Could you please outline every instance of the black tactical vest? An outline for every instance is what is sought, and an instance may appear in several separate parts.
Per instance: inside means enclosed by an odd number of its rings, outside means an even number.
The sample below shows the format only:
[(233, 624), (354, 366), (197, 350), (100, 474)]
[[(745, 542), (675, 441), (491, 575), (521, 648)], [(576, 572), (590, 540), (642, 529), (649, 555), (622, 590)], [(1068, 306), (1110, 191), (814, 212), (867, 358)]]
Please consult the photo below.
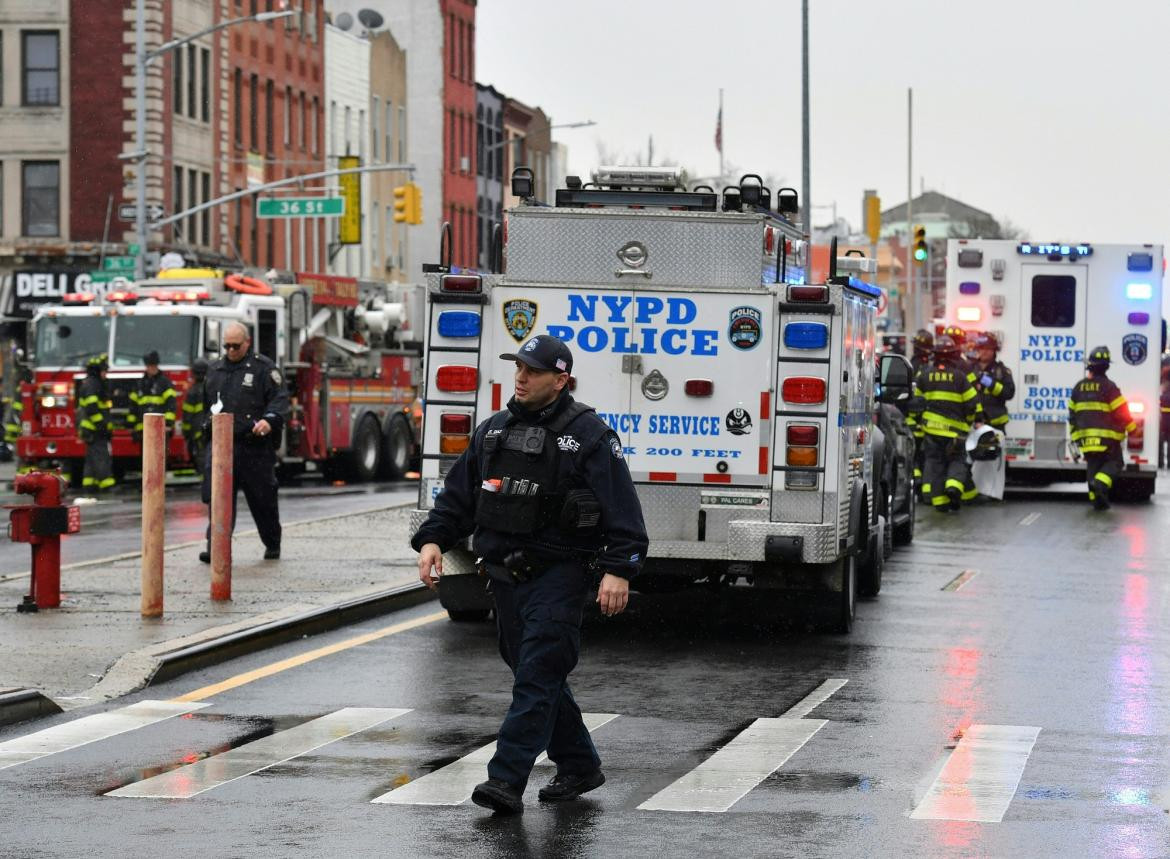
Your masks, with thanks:
[[(593, 409), (575, 401), (545, 425), (518, 424), (515, 417), (509, 417), (502, 427), (489, 429), (483, 441), (484, 462), (481, 468), (483, 479), (476, 503), (475, 522), (482, 527), (510, 534), (529, 535), (555, 524), (570, 532), (579, 534), (595, 526), (600, 516), (600, 507), (596, 505), (595, 516), (577, 509), (583, 499), (575, 497), (583, 492), (592, 497), (588, 490), (567, 491), (567, 487), (558, 485), (560, 451), (556, 438), (579, 416)], [(563, 521), (572, 501), (574, 522)]]

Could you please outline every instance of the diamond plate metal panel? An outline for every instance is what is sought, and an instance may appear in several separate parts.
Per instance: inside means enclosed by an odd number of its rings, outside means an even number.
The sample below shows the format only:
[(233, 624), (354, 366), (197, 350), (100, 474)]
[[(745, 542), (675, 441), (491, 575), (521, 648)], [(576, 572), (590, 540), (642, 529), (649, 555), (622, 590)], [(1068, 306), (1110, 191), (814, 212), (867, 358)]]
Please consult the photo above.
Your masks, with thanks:
[[(826, 502), (825, 494), (818, 490), (805, 491), (791, 490), (777, 490), (772, 492), (772, 517), (774, 521), (807, 524), (823, 524), (824, 509), (834, 511), (836, 493), (832, 493), (833, 503)], [(779, 473), (778, 480), (782, 483), (784, 473)], [(824, 483), (822, 474), (820, 483)]]
[[(509, 211), (507, 275), (508, 282), (595, 284), (634, 289), (646, 286), (740, 287), (758, 285), (762, 282), (761, 251), (763, 244), (764, 216), (755, 215), (677, 212), (544, 209), (532, 208)], [(631, 274), (617, 275), (618, 270), (632, 270), (617, 258), (618, 251), (632, 241), (642, 242), (648, 253), (646, 262)]]

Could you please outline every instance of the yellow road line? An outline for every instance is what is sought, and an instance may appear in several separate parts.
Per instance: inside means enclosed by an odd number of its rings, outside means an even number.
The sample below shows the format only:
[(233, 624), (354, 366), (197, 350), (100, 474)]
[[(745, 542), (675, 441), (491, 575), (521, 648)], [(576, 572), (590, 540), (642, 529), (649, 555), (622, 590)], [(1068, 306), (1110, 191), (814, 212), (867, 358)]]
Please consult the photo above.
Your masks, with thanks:
[(444, 611), (400, 623), (372, 632), (326, 646), (237, 675), (221, 682), (202, 687), (172, 700), (178, 702), (200, 701), (212, 696), (330, 655), (392, 635), (433, 623), (446, 618), (448, 614)]

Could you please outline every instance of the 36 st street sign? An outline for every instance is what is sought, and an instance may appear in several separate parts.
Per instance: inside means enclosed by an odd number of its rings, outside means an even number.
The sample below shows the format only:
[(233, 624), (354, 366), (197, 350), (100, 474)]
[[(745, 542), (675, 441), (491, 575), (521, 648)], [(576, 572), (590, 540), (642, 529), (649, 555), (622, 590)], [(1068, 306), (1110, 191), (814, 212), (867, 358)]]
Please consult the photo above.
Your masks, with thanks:
[(345, 210), (345, 200), (341, 197), (327, 197), (323, 198), (259, 198), (257, 204), (257, 217), (262, 218), (327, 217), (341, 217)]

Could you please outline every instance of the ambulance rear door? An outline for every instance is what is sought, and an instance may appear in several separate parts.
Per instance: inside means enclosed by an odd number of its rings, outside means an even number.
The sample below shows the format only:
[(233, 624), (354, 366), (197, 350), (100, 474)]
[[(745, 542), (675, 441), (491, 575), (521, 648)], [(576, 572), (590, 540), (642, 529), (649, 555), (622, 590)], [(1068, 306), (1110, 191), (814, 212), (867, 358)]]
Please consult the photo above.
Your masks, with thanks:
[(1019, 457), (1021, 461), (1051, 462), (1068, 459), (1067, 439), (1068, 399), (1072, 389), (1084, 375), (1083, 363), (1086, 352), (1087, 268), (1085, 264), (1062, 262), (1058, 264), (1022, 264), (1021, 269), (1020, 354), (1017, 401), (1026, 404), (1024, 418), (1034, 421), (1034, 434), (1031, 454)]

